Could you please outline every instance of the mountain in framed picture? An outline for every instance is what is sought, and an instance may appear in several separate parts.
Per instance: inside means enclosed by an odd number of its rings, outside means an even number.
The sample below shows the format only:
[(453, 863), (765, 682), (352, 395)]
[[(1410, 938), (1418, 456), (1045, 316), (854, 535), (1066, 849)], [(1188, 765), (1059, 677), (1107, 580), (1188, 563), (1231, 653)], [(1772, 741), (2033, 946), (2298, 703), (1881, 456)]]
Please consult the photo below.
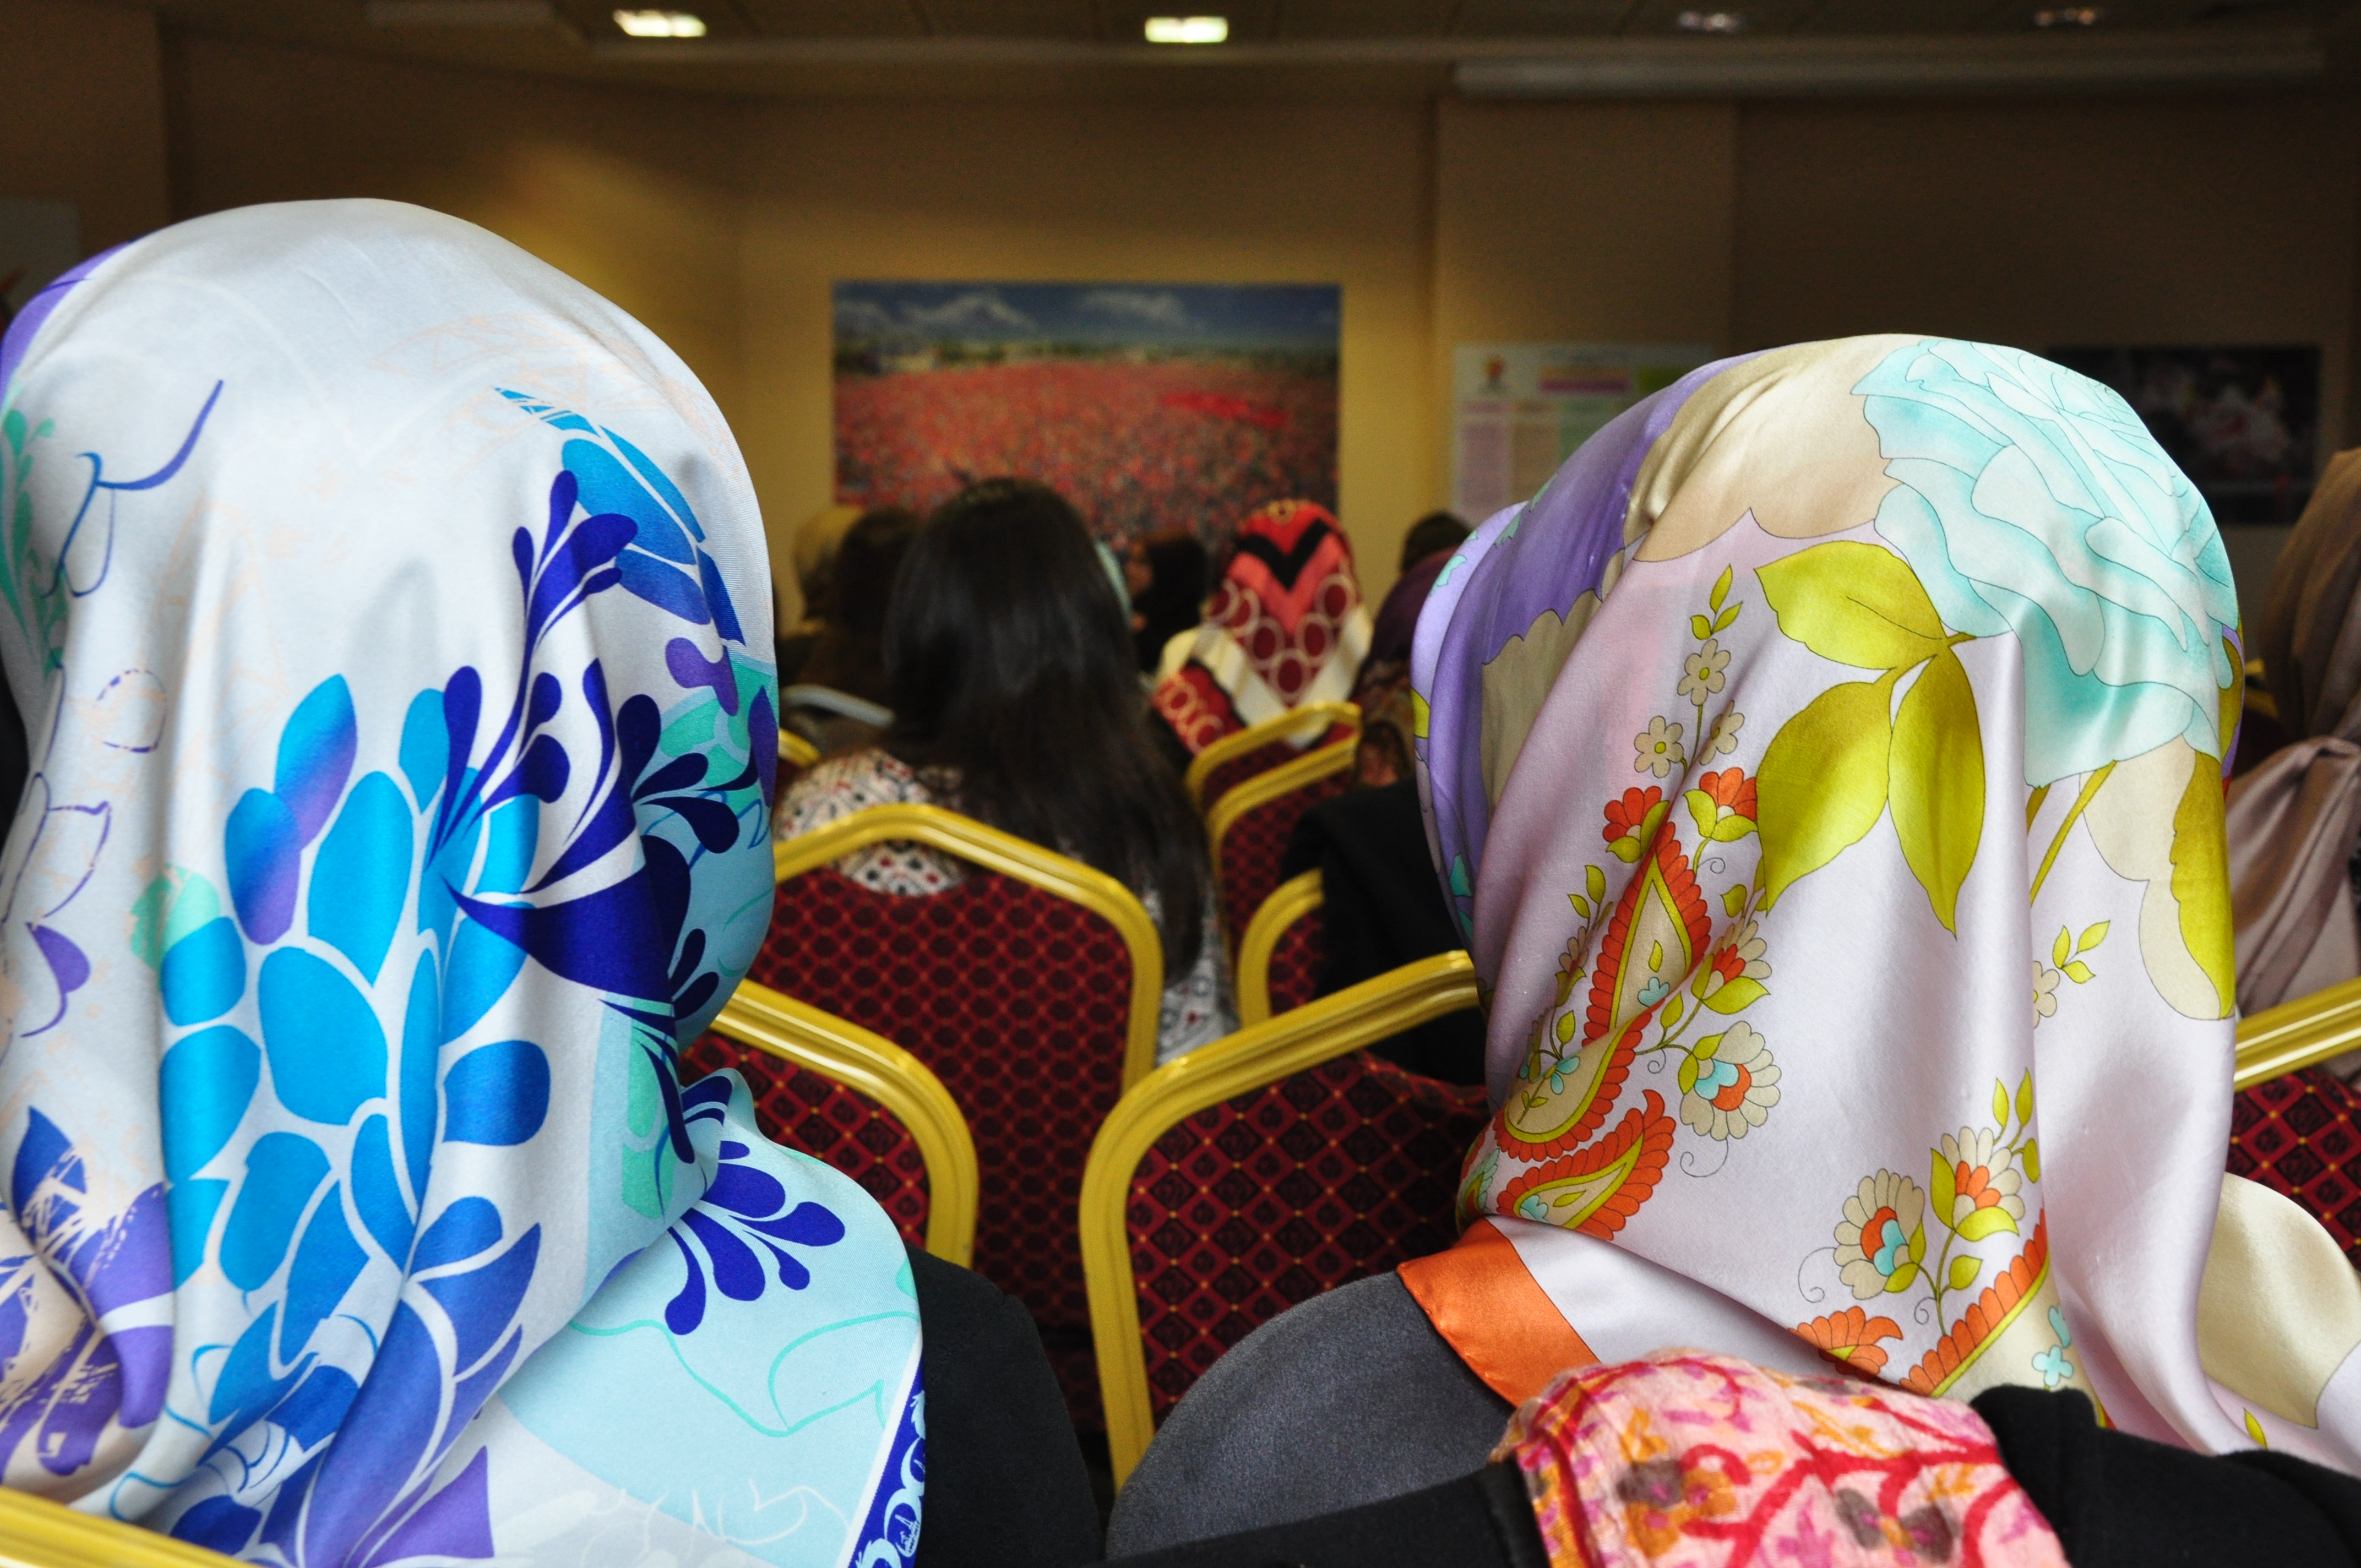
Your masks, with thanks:
[(1257, 506), (1286, 498), (1335, 507), (1341, 290), (1334, 285), (839, 281), (833, 286), (836, 494), (839, 501), (864, 507), (895, 504), (926, 510), (975, 478), (1007, 475), (1048, 482), (1072, 500), (1100, 537), (1115, 543), (1158, 531), (1186, 528), (1211, 544)]
[(2322, 353), (2316, 345), (2178, 346), (2068, 347), (2048, 349), (2049, 358), (2109, 386), (2122, 395), (2200, 491), (2220, 524), (2292, 524), (2301, 513), (2312, 492), (2318, 456)]

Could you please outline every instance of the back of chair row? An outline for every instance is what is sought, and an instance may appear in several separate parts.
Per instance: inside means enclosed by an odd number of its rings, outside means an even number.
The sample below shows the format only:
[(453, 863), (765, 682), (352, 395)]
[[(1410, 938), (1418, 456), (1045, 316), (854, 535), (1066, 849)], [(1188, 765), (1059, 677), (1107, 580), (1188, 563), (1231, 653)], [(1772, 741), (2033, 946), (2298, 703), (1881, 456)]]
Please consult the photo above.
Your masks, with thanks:
[(1213, 741), (1192, 760), (1183, 781), (1190, 799), (1201, 815), (1209, 815), (1227, 793), (1246, 781), (1299, 758), (1312, 750), (1359, 737), (1361, 718), (1358, 707), (1347, 701), (1307, 705)]
[[(1077, 1419), (1095, 1426), (1100, 1409), (1076, 1225), (1082, 1169), (1092, 1138), (1125, 1090), (1153, 1069), (1162, 985), (1161, 943), (1137, 898), (1117, 882), (1090, 868), (936, 806), (874, 806), (776, 847), (778, 882), (769, 935), (750, 972), (753, 980), (896, 1043), (940, 1079), (972, 1133), (982, 1181), (972, 1266), (1025, 1303), (1041, 1327)], [(807, 1123), (880, 1192), (896, 1195), (898, 1221), (916, 1207), (903, 1177), (879, 1166), (894, 1158), (889, 1133), (817, 1086), (790, 1081), (772, 1086), (778, 1119)], [(902, 897), (873, 891), (831, 869), (840, 857), (879, 844), (928, 846), (961, 861), (968, 872), (956, 887), (933, 896)]]

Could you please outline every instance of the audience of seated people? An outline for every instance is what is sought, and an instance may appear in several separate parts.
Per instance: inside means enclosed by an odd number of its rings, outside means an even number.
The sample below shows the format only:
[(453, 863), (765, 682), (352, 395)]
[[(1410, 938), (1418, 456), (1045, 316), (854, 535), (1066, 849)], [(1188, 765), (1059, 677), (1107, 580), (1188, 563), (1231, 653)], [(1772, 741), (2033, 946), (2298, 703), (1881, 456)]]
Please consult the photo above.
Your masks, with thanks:
[[(2339, 458), (2291, 543), (2256, 640), (2290, 744), (2219, 790), (2244, 677), (2228, 566), (2189, 481), (2092, 387), (2017, 351), (1902, 337), (1816, 343), (1704, 366), (1604, 427), (1534, 501), (1483, 526), (1422, 519), (1373, 626), (1333, 517), (1287, 501), (1245, 521), (1196, 632), (1168, 639), (1152, 696), (1137, 679), (1154, 632), (1200, 582), (1176, 540), (1111, 573), (1071, 504), (1023, 478), (974, 483), (935, 511), (817, 519), (796, 558), (814, 626), (774, 646), (879, 720), (770, 802), (776, 698), (723, 677), (761, 647), (762, 523), (741, 464), (708, 461), (719, 416), (660, 341), (586, 289), (468, 225), (392, 203), (325, 202), (216, 214), (114, 251), (0, 339), (12, 439), (178, 458), (111, 502), (112, 577), (60, 595), (88, 471), (61, 461), (12, 470), (49, 589), (0, 641), (0, 787), (17, 793), (13, 887), (47, 889), (1, 932), (19, 1316), (0, 1376), (9, 1484), (254, 1561), (719, 1562), (814, 1528), (813, 1562), (1204, 1567), (2334, 1563), (2361, 1563), (2361, 1276), (2296, 1203), (2223, 1171), (2235, 1015), (2361, 972), (2351, 872), (2361, 825), (2361, 672), (2347, 643), (2361, 553), (2361, 454)], [(1332, 899), (1400, 899), (1409, 945), (1466, 944), (1488, 1003), (1457, 1074), (1488, 1083), (1493, 1117), (1463, 1167), (1457, 1246), (1308, 1300), (1245, 1337), (1193, 1385), (1100, 1524), (1060, 1394), (1024, 1310), (978, 1277), (913, 1249), (850, 1179), (766, 1139), (733, 1075), (681, 1084), (670, 1063), (723, 1004), (762, 938), (770, 842), (886, 803), (938, 803), (1100, 868), (1140, 894), (1168, 958), (1159, 1062), (1236, 1027), (1200, 822), (1165, 751), (1356, 692), (1365, 710), (1359, 790), (1304, 820)], [(534, 343), (416, 376), (388, 351), (453, 324), (508, 314), (543, 323)], [(177, 586), (174, 563), (269, 515), (292, 540), (240, 581)], [(956, 862), (884, 843), (840, 868), (880, 892), (923, 898), (958, 881)], [(529, 395), (553, 334), (595, 367), (580, 409)], [(491, 387), (516, 439), (461, 450)], [(370, 623), (390, 584), (417, 585), (392, 645)], [(380, 468), (353, 457), (346, 431), (405, 432)], [(330, 511), (309, 487), (347, 463)]]
[[(1235, 1006), (1225, 953), (1215, 927), (1202, 825), (1150, 737), (1145, 700), (1134, 675), (1123, 605), (1078, 514), (1055, 491), (1027, 481), (993, 480), (972, 486), (937, 510), (910, 545), (884, 620), (882, 656), (893, 721), (876, 744), (822, 762), (792, 785), (774, 811), (775, 835), (791, 839), (869, 806), (939, 803), (1105, 871), (1137, 892), (1164, 940), (1166, 976), (1157, 1058), (1165, 1062), (1236, 1028)], [(962, 876), (957, 861), (924, 847), (884, 843), (849, 855), (839, 869), (867, 888), (911, 897), (944, 892)]]

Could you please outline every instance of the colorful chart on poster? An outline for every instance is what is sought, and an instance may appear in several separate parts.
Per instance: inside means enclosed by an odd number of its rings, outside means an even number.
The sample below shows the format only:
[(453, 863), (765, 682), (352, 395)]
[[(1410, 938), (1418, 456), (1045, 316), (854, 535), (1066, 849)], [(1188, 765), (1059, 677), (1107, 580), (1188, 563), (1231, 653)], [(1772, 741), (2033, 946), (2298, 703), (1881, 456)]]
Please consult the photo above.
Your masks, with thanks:
[(836, 496), (847, 504), (931, 507), (972, 479), (1008, 475), (1039, 480), (1066, 493), (1102, 537), (1116, 542), (1161, 530), (1188, 527), (1211, 541), (1264, 502), (1295, 497), (1335, 507), (1341, 289), (1329, 285), (838, 281), (833, 287)]
[(1477, 343), (1455, 345), (1454, 365), (1453, 509), (1472, 522), (1534, 494), (1583, 441), (1632, 403), (1714, 356), (1709, 344), (1639, 345), (1563, 343)]

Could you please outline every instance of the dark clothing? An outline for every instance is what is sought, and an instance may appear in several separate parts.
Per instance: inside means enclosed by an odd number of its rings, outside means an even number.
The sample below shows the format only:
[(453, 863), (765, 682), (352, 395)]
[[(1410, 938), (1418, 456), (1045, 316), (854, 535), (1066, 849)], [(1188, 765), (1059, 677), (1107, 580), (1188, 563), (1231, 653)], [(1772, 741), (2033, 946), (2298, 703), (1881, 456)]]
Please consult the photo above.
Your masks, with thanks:
[[(1308, 811), (1298, 823), (1282, 863), (1282, 880), (1316, 868), (1322, 872), (1325, 962), (1316, 992), (1324, 996), (1415, 960), (1463, 948), (1430, 859), (1414, 778), (1381, 787), (1355, 790)], [(1371, 1047), (1374, 1053), (1414, 1072), (1461, 1086), (1484, 1083), (1484, 1019), (1479, 1012), (1462, 1010)]]
[[(1144, 1556), (1113, 1560), (1115, 1568), (1548, 1568), (1548, 1561), (1519, 1471), (1504, 1462), (1434, 1487), (1320, 1518), (1184, 1545)], [(1287, 1485), (1282, 1470), (1268, 1478), (1275, 1488)]]
[(1144, 1553), (1354, 1509), (1441, 1486), (1480, 1468), (1505, 1430), (1512, 1409), (1470, 1371), (1433, 1326), (1397, 1274), (1388, 1272), (1312, 1297), (1254, 1330), (1211, 1366), (1171, 1411), (1117, 1498), (1109, 1534), (1110, 1554)]
[(918, 1568), (1062, 1568), (1093, 1563), (1100, 1556), (1099, 1516), (1065, 1404), (1031, 1317), (1022, 1304), (977, 1275), (911, 1247), (908, 1254), (921, 1316), (927, 1454), (922, 1521), (915, 1562)]
[(2213, 1568), (2348, 1568), (2361, 1561), (2361, 1481), (2288, 1454), (2257, 1450), (2220, 1456), (2204, 1455), (2098, 1426), (2091, 1402), (2082, 1394), (2004, 1386), (1978, 1396), (1972, 1406), (1994, 1434), (2005, 1465), (2054, 1530), (2072, 1568), (2159, 1568), (2179, 1564)]

